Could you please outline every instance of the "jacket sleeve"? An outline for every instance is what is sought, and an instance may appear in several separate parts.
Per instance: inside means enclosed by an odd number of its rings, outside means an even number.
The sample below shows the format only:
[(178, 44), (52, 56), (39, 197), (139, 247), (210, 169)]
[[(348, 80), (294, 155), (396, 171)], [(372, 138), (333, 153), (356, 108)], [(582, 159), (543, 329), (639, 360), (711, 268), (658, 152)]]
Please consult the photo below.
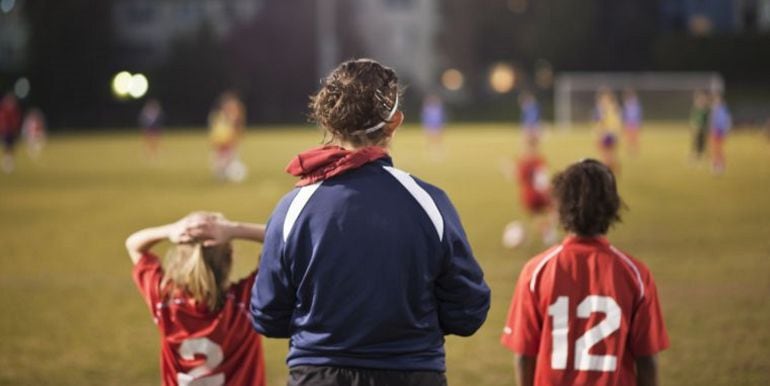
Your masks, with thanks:
[(251, 294), (250, 311), (252, 318), (252, 324), (255, 330), (268, 337), (281, 338), (289, 337), (291, 320), (296, 300), (296, 293), (290, 280), (290, 273), (284, 257), (284, 244), (282, 231), (285, 214), (291, 200), (284, 199), (277, 207), (267, 224), (265, 237), (260, 260), (260, 265)]
[(435, 291), (435, 295), (437, 299), (440, 326), (445, 334), (454, 334), (462, 336), (470, 336), (478, 330), (486, 319), (490, 304), (490, 289), (484, 280), (481, 268), (475, 259), (456, 210), (443, 192), (435, 196), (444, 220), (444, 236), (442, 244), (444, 251), (444, 267), (437, 280)]

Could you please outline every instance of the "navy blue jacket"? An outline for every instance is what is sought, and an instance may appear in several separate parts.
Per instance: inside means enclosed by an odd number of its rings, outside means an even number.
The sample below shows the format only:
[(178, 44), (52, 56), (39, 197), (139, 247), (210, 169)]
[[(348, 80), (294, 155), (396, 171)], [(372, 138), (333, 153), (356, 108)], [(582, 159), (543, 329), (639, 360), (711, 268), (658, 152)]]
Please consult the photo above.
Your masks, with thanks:
[(255, 329), (267, 337), (290, 337), (287, 366), (314, 365), (400, 370), (445, 371), (444, 334), (470, 336), (484, 323), (490, 303), (490, 291), (483, 279), (482, 270), (474, 258), (456, 210), (444, 192), (393, 167), (390, 158), (383, 158), (319, 183), (295, 189), (282, 198), (268, 222), (259, 271), (253, 290), (250, 308)]

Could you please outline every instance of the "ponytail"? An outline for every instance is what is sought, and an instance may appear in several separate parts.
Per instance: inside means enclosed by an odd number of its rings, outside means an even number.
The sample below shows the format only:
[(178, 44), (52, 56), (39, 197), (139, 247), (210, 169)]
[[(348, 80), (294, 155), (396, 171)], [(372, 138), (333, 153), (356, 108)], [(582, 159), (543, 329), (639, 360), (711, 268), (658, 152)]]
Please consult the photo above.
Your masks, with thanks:
[(198, 302), (206, 305), (209, 311), (215, 312), (221, 308), (224, 302), (225, 292), (229, 285), (228, 278), (231, 265), (231, 249), (229, 245), (223, 245), (208, 247), (204, 247), (199, 243), (191, 245), (179, 245), (168, 255), (166, 272), (161, 284), (161, 288), (169, 290), (180, 290)]

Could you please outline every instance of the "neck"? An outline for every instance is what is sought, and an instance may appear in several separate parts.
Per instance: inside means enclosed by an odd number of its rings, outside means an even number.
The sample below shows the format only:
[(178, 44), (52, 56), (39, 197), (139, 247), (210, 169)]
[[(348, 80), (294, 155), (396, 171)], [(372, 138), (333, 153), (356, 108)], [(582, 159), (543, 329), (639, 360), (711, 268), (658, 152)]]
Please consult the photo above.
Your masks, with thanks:
[(599, 238), (606, 237), (606, 234), (585, 235), (584, 235), (573, 232), (567, 233), (569, 234), (567, 235), (571, 237), (584, 238)]
[(351, 142), (347, 141), (337, 138), (336, 138), (331, 141), (331, 145), (339, 146), (345, 149), (352, 150), (356, 150), (367, 147), (374, 146), (381, 147), (387, 150), (387, 143), (363, 143), (356, 145)]

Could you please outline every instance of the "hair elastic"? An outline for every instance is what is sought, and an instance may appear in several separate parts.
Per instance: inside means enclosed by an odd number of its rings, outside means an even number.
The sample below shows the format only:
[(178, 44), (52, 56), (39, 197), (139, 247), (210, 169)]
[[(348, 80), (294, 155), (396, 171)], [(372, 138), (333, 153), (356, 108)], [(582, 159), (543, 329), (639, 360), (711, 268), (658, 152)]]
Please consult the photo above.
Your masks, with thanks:
[(395, 99), (393, 106), (385, 120), (369, 128), (352, 132), (351, 134), (369, 134), (381, 129), (392, 119), (396, 112), (398, 107), (399, 97), (397, 93)]

